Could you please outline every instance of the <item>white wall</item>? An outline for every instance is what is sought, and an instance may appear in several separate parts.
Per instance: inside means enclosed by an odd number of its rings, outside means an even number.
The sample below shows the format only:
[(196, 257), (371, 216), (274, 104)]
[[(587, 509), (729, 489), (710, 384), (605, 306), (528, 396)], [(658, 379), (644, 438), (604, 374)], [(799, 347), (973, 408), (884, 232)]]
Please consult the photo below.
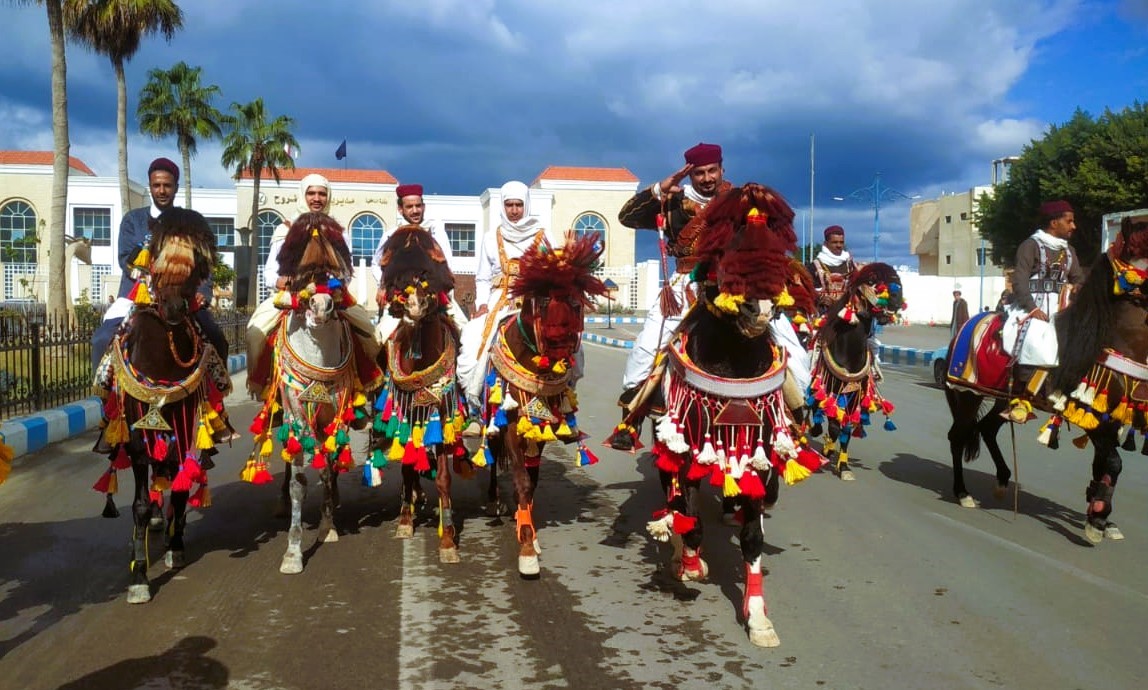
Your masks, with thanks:
[(958, 277), (940, 276), (923, 276), (899, 266), (898, 271), (901, 278), (904, 298), (909, 306), (901, 313), (908, 323), (949, 323), (952, 316), (953, 290), (960, 289), (969, 307), (970, 313), (974, 313), (984, 306), (994, 309), (1005, 286), (1005, 277), (984, 275), (983, 282), (983, 300), (981, 296), (982, 280), (979, 275)]

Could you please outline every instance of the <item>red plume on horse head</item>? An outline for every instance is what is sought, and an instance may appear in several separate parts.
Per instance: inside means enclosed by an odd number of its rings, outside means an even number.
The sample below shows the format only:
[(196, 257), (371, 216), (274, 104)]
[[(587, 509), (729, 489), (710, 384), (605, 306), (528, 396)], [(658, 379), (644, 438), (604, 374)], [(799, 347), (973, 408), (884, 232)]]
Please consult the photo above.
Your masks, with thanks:
[(277, 258), (281, 275), (294, 277), (295, 286), (301, 287), (313, 281), (325, 282), (329, 275), (345, 280), (350, 278), (353, 272), (353, 261), (344, 236), (344, 230), (338, 222), (324, 213), (311, 212), (300, 215), (291, 225)]
[(567, 231), (565, 247), (554, 248), (544, 241), (531, 246), (520, 259), (519, 274), (508, 288), (513, 297), (527, 297), (540, 295), (565, 296), (578, 299), (588, 305), (591, 297), (605, 295), (607, 290), (602, 280), (594, 275), (603, 247), (597, 234), (592, 232), (578, 237), (573, 231)]
[(755, 183), (749, 183), (739, 188), (734, 188), (720, 195), (704, 208), (704, 226), (696, 251), (705, 272), (701, 280), (716, 283), (722, 293), (754, 299), (774, 299), (785, 290), (790, 258), (788, 254), (796, 249), (796, 236), (792, 223), (795, 213), (781, 195), (771, 188)]

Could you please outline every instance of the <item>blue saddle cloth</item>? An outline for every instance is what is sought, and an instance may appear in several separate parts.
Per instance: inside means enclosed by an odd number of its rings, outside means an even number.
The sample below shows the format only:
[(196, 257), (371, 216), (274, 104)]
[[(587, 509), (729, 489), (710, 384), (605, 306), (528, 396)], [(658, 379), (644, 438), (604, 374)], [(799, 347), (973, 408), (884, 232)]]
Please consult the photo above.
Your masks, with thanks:
[(951, 343), (949, 357), (949, 375), (958, 378), (962, 377), (966, 366), (973, 353), (973, 338), (977, 325), (987, 318), (996, 318), (1000, 316), (1000, 312), (979, 312), (971, 317), (959, 330), (955, 340)]

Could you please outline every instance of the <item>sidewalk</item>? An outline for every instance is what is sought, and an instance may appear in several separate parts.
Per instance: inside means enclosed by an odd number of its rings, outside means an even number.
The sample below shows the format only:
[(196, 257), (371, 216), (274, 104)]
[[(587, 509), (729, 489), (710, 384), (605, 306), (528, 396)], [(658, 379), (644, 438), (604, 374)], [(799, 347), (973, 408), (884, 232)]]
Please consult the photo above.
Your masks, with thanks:
[[(41, 411), (31, 415), (6, 420), (0, 427), (6, 443), (13, 448), (15, 458), (40, 450), (48, 445), (85, 432), (98, 426), (101, 419), (100, 399), (94, 395), (83, 400), (56, 408)], [(235, 374), (246, 369), (246, 354), (228, 356), (229, 373)]]
[(901, 364), (931, 366), (933, 360), (937, 355), (937, 351), (948, 346), (949, 336), (948, 325), (940, 326), (914, 325), (909, 326), (893, 325), (884, 327), (876, 337), (880, 343), (879, 356), (883, 364)]

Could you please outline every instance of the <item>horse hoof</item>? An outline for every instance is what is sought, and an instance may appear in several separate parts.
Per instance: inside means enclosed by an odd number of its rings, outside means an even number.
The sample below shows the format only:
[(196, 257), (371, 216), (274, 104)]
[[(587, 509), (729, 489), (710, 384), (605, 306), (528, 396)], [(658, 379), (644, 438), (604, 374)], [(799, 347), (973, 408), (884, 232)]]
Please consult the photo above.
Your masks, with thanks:
[(165, 554), (165, 566), (170, 569), (180, 569), (186, 566), (185, 555), (183, 551), (176, 551), (168, 550)]
[(445, 549), (440, 549), (439, 553), (440, 555), (440, 563), (445, 564), (456, 564), (461, 562), (459, 552), (457, 548), (449, 548)]
[(1003, 484), (998, 484), (994, 486), (993, 491), (993, 495), (994, 499), (999, 500), (1003, 500), (1007, 495), (1008, 484), (1007, 483)]
[(324, 538), (324, 543), (337, 543), (339, 540), (339, 536), (337, 531), (333, 528), (328, 530)]
[(130, 604), (137, 604), (148, 603), (152, 597), (149, 584), (133, 584), (128, 587), (127, 602)]
[(299, 574), (303, 572), (303, 562), (301, 554), (285, 554), (281, 562), (280, 571), (283, 574)]
[(518, 567), (520, 575), (523, 579), (538, 579), (540, 576), (540, 567), (538, 555), (528, 556), (519, 556), (518, 558)]
[(1119, 528), (1114, 523), (1108, 523), (1104, 530), (1104, 538), (1107, 539), (1116, 541), (1124, 539), (1124, 536)]
[(855, 481), (856, 477), (852, 471), (848, 469), (843, 469), (840, 473), (840, 479), (843, 481)]
[(397, 539), (407, 539), (413, 537), (413, 524), (399, 524), (396, 528), (394, 537)]
[(968, 494), (966, 494), (958, 498), (959, 505), (965, 508), (979, 508), (979, 502)]
[(771, 648), (780, 646), (780, 640), (771, 622), (766, 617), (765, 622), (765, 627), (752, 627), (748, 629), (749, 639), (755, 646)]
[(702, 558), (697, 559), (698, 566), (695, 570), (679, 566), (677, 577), (678, 581), (686, 582), (690, 581), (699, 582), (704, 581), (708, 575), (709, 570), (708, 565)]
[(148, 528), (150, 532), (155, 533), (162, 532), (166, 526), (166, 521), (161, 517), (153, 517), (149, 519)]
[(1099, 544), (1103, 541), (1105, 534), (1105, 529), (1099, 529), (1092, 524), (1090, 520), (1085, 522), (1084, 531), (1085, 538), (1092, 544)]

